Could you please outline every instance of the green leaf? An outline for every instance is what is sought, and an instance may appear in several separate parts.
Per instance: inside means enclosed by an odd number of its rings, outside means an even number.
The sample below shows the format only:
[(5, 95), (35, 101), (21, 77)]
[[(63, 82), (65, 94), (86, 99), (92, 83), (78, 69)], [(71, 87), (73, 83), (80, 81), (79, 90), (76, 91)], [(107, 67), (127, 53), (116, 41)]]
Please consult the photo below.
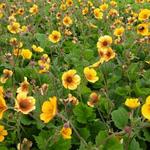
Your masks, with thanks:
[(123, 150), (123, 146), (118, 139), (114, 136), (110, 138), (109, 138), (106, 143), (105, 145), (104, 143), (104, 147), (103, 150)]
[(129, 67), (127, 71), (129, 79), (132, 80), (133, 80), (137, 79), (138, 75), (139, 65), (138, 63), (132, 63)]
[(61, 137), (55, 142), (54, 143), (50, 148), (49, 146), (49, 150), (69, 150), (71, 147), (71, 140), (69, 139), (64, 139)]
[(44, 34), (40, 33), (36, 33), (35, 35), (36, 39), (40, 42), (40, 46), (43, 48), (44, 48), (48, 45), (50, 44), (48, 40), (48, 37)]
[(79, 130), (81, 137), (83, 137), (86, 141), (90, 135), (90, 133), (88, 129), (86, 128), (80, 128)]
[(120, 129), (122, 129), (127, 125), (128, 121), (129, 118), (128, 113), (124, 108), (120, 107), (119, 109), (115, 110), (111, 113), (113, 122), (114, 122), (115, 126), (119, 128)]
[(150, 132), (148, 128), (144, 128), (146, 129), (143, 129), (144, 136), (146, 141), (150, 142)]
[(20, 120), (22, 124), (27, 125), (33, 124), (34, 122), (30, 117), (26, 115), (22, 115), (21, 118), (21, 120)]
[(45, 130), (41, 131), (39, 135), (38, 136), (34, 136), (35, 142), (36, 140), (37, 145), (40, 150), (45, 150), (46, 149), (48, 145), (47, 146), (48, 143), (47, 142), (48, 138), (52, 135), (47, 131), (43, 131)]
[(139, 143), (135, 140), (135, 137), (131, 142), (129, 146), (129, 149), (127, 150), (141, 150)]
[(77, 121), (80, 123), (86, 124), (88, 121), (91, 121), (95, 119), (95, 115), (93, 111), (93, 109), (82, 103), (79, 104), (75, 107), (73, 111), (76, 117), (77, 117)]
[(105, 129), (104, 131), (100, 131), (96, 137), (96, 145), (99, 146), (102, 144), (105, 144), (103, 143), (108, 136), (108, 133)]
[(99, 106), (99, 110), (105, 115), (107, 115), (109, 113), (111, 104), (110, 101), (103, 97), (100, 98)]

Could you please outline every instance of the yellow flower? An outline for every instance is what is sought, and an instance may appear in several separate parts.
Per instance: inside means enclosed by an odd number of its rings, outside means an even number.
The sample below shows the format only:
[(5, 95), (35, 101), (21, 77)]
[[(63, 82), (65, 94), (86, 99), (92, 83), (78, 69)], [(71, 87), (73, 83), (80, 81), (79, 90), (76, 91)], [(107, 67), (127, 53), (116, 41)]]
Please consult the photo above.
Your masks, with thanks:
[(71, 25), (72, 25), (73, 21), (72, 20), (69, 16), (65, 16), (63, 20), (63, 24), (68, 27)]
[(72, 70), (74, 69), (70, 70), (66, 72), (63, 73), (62, 78), (62, 83), (64, 87), (71, 90), (75, 90), (80, 83), (81, 78), (80, 77), (80, 76), (76, 74), (76, 70)]
[(149, 25), (146, 23), (141, 23), (143, 24), (139, 24), (137, 27), (137, 33), (142, 35), (145, 36), (149, 34), (148, 27)]
[(60, 41), (61, 37), (61, 33), (57, 31), (54, 30), (48, 37), (48, 38), (52, 43), (56, 43)]
[(32, 55), (32, 52), (28, 49), (22, 49), (21, 54), (21, 55), (23, 58), (24, 59), (31, 59)]
[(17, 14), (22, 15), (24, 14), (24, 8), (19, 8), (17, 12)]
[(0, 79), (1, 84), (2, 83), (6, 83), (6, 82), (13, 74), (13, 72), (12, 71), (8, 69), (4, 69), (3, 72), (3, 74), (1, 78)]
[(114, 31), (114, 35), (117, 36), (122, 36), (124, 32), (124, 27), (118, 27), (120, 28), (116, 28)]
[(103, 11), (107, 10), (108, 6), (109, 5), (105, 3), (101, 5), (100, 6), (100, 10)]
[(21, 49), (16, 48), (14, 49), (13, 50), (13, 55), (17, 56), (21, 55)]
[(29, 90), (29, 82), (27, 81), (27, 77), (24, 77), (24, 81), (21, 83), (19, 88), (17, 89), (17, 93), (22, 93), (27, 94)]
[(28, 31), (28, 27), (24, 25), (24, 26), (21, 27), (20, 32), (25, 33)]
[(150, 10), (148, 9), (142, 9), (139, 14), (138, 18), (140, 21), (149, 19), (150, 15)]
[(112, 43), (112, 37), (111, 37), (107, 35), (103, 36), (102, 36), (98, 39), (97, 46), (98, 49), (107, 49), (109, 46), (110, 48), (110, 46)]
[(96, 105), (98, 101), (100, 96), (95, 92), (93, 92), (90, 94), (90, 98), (88, 102), (87, 103), (90, 107), (94, 107), (95, 103)]
[(135, 0), (136, 3), (144, 3), (144, 0)]
[(3, 113), (7, 110), (7, 106), (4, 98), (3, 99), (3, 95), (1, 95), (0, 98), (0, 119), (2, 119), (3, 115)]
[(73, 5), (73, 1), (71, 0), (66, 0), (66, 5), (70, 7), (71, 6)]
[(0, 96), (2, 96), (3, 98), (4, 94), (4, 90), (2, 86), (0, 86)]
[(8, 30), (12, 33), (15, 34), (20, 32), (20, 24), (17, 22), (12, 22), (11, 24), (7, 26)]
[(43, 52), (45, 50), (39, 46), (37, 47), (36, 45), (32, 45), (32, 49), (36, 52)]
[(54, 95), (54, 97), (49, 98), (49, 100), (44, 102), (42, 106), (42, 113), (40, 114), (40, 118), (43, 122), (44, 120), (44, 123), (47, 123), (54, 118), (57, 112), (57, 99)]
[(22, 112), (24, 114), (28, 114), (32, 111), (35, 110), (35, 102), (36, 100), (31, 96), (27, 96), (27, 94), (23, 93), (19, 93), (17, 96), (17, 97), (15, 101), (15, 108), (18, 112)]
[(88, 7), (86, 7), (82, 10), (82, 14), (85, 15), (88, 13)]
[(99, 77), (97, 77), (97, 72), (92, 68), (90, 69), (89, 67), (85, 67), (84, 70), (84, 74), (87, 80), (90, 82), (94, 83), (99, 80)]
[(125, 105), (130, 108), (133, 109), (138, 108), (136, 107), (140, 106), (140, 102), (139, 102), (138, 98), (127, 98), (125, 102)]
[(144, 105), (142, 106), (141, 110), (142, 114), (144, 117), (145, 118), (149, 120), (150, 122), (150, 97), (149, 95), (146, 99), (146, 101)]
[(66, 5), (65, 4), (61, 4), (60, 9), (62, 10), (66, 10)]
[(38, 7), (35, 3), (29, 10), (30, 13), (34, 15), (38, 13), (39, 9), (38, 11)]
[(71, 139), (72, 131), (73, 130), (69, 127), (65, 127), (65, 125), (61, 130), (61, 135), (62, 135), (64, 139)]
[(4, 126), (0, 125), (0, 142), (2, 142), (3, 141), (5, 136), (8, 135), (8, 134), (7, 130), (4, 130)]
[(112, 7), (116, 7), (117, 6), (117, 2), (113, 0), (111, 2), (110, 0), (110, 4)]
[(97, 8), (95, 9), (94, 10), (94, 15), (96, 19), (102, 19), (103, 17), (103, 13), (99, 10), (101, 9)]

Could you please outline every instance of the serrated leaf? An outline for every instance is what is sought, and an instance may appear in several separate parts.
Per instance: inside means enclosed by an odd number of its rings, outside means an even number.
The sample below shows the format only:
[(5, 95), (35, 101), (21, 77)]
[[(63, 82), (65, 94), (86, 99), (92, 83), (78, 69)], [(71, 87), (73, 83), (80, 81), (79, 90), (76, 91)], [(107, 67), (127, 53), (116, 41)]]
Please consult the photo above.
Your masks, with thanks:
[(115, 126), (119, 128), (120, 129), (122, 129), (127, 125), (129, 117), (128, 118), (128, 113), (124, 108), (120, 107), (119, 109), (115, 110), (111, 113), (113, 122), (114, 122)]
[(95, 115), (93, 111), (93, 109), (82, 103), (79, 104), (75, 107), (73, 111), (76, 117), (77, 117), (77, 121), (81, 123), (85, 124), (89, 121), (91, 121), (95, 119)]
[(134, 139), (136, 138), (132, 139), (131, 144), (130, 142), (128, 150), (141, 150), (139, 143)]
[(104, 131), (100, 131), (96, 137), (96, 145), (99, 146), (102, 144), (105, 144), (103, 143), (108, 136), (108, 132), (106, 130)]

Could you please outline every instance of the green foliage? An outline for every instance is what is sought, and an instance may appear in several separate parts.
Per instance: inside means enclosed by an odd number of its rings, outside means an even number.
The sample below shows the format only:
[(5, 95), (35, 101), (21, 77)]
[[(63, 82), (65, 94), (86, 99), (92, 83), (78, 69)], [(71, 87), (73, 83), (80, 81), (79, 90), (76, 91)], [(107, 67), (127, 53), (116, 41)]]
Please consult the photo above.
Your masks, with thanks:
[(76, 116), (77, 121), (80, 123), (85, 124), (89, 122), (94, 120), (95, 118), (95, 112), (94, 114), (93, 109), (82, 103), (81, 103), (75, 107), (73, 111), (75, 116)]
[(128, 121), (129, 117), (128, 112), (123, 108), (122, 107), (118, 108), (117, 110), (115, 110), (111, 113), (112, 117), (112, 120), (117, 128), (122, 129), (128, 124)]

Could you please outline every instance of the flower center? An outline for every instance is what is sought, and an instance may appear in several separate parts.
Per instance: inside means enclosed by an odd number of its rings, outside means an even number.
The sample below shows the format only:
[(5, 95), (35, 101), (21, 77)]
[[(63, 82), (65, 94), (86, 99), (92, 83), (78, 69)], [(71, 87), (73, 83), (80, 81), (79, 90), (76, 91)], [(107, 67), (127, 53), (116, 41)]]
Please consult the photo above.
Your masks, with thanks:
[(73, 81), (71, 76), (67, 77), (67, 80), (65, 80), (69, 83), (71, 83)]
[(27, 109), (30, 105), (30, 103), (26, 100), (22, 100), (19, 104), (20, 108), (23, 109)]
[(107, 46), (108, 44), (107, 40), (106, 42), (105, 40), (102, 44), (104, 45), (102, 46)]

